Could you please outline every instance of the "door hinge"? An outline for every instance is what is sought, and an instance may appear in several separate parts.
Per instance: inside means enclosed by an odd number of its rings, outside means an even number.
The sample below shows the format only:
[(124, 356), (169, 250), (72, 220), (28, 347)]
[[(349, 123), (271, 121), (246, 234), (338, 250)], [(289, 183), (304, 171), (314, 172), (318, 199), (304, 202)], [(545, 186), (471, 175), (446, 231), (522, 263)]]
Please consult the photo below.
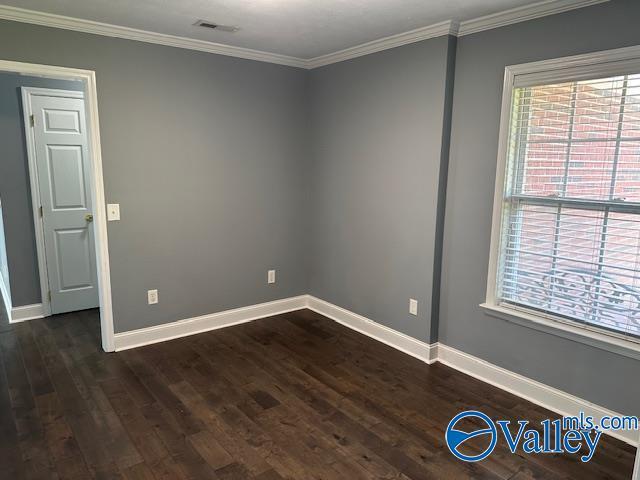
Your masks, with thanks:
[(48, 296), (48, 302), (51, 303), (51, 292), (49, 289), (48, 293), (47, 298)]
[(35, 125), (35, 118), (34, 114), (31, 114), (30, 117), (30, 123), (31, 127), (34, 127)]
[(39, 208), (39, 216), (42, 217), (43, 217), (43, 208), (41, 205)]

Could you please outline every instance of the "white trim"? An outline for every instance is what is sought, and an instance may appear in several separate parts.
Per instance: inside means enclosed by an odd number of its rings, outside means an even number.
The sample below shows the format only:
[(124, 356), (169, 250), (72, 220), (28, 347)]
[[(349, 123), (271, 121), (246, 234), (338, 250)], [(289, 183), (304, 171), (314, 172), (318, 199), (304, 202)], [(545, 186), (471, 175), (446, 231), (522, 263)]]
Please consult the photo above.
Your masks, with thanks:
[(626, 338), (613, 332), (609, 334), (588, 325), (579, 325), (573, 322), (559, 318), (555, 319), (550, 315), (548, 319), (544, 315), (524, 309), (511, 308), (501, 305), (480, 304), (480, 307), (484, 309), (486, 314), (507, 321), (526, 327), (592, 346), (609, 352), (640, 360), (640, 343)]
[(199, 333), (240, 324), (267, 317), (281, 314), (306, 308), (307, 302), (307, 295), (302, 295), (297, 297), (293, 297), (224, 311), (176, 321), (155, 326), (115, 334), (115, 350), (119, 351), (151, 344), (170, 340)]
[(48, 297), (49, 286), (45, 247), (43, 218), (39, 215), (39, 206), (41, 206), (40, 190), (37, 172), (35, 133), (30, 123), (30, 117), (33, 113), (32, 96), (52, 96), (64, 98), (75, 98), (84, 99), (84, 92), (34, 87), (21, 87), (21, 93), (23, 104), (23, 118), (26, 143), (32, 206), (32, 211), (36, 243), (36, 248), (42, 304), (44, 317), (51, 315), (51, 304)]
[(515, 8), (492, 14), (461, 22), (458, 35), (462, 36), (497, 28), (521, 22), (535, 19), (597, 4), (608, 2), (610, 0), (545, 0), (540, 2)]
[(284, 65), (305, 68), (305, 60), (294, 57), (272, 53), (189, 38), (153, 32), (88, 20), (36, 11), (4, 5), (0, 5), (0, 19), (32, 24), (105, 36), (198, 51)]
[[(365, 317), (307, 294), (307, 308), (335, 321), (349, 328), (430, 364), (437, 361), (457, 370), (561, 415), (579, 415), (580, 411), (599, 419), (605, 415), (620, 415), (615, 412), (582, 399), (578, 397), (536, 381), (440, 343), (428, 344), (379, 324)], [(605, 432), (603, 432), (632, 445), (637, 446), (637, 432), (631, 431)]]
[(631, 46), (564, 57), (507, 66), (510, 73), (513, 77), (513, 86), (520, 87), (549, 82), (559, 82), (592, 78), (602, 75), (603, 77), (626, 73), (637, 73), (640, 66), (640, 45)]
[(540, 2), (461, 22), (452, 19), (382, 38), (338, 51), (308, 59), (278, 54), (206, 41), (148, 31), (71, 17), (42, 12), (4, 5), (0, 5), (0, 19), (32, 24), (136, 41), (204, 52), (307, 69), (311, 69), (407, 44), (443, 35), (466, 35), (593, 5), (610, 1), (608, 0), (545, 0)]
[[(575, 416), (582, 412), (597, 419), (606, 415), (613, 416), (619, 414), (570, 394), (518, 374), (443, 344), (438, 344), (438, 362), (520, 397), (563, 416)], [(632, 445), (636, 446), (638, 432), (632, 431), (604, 431), (609, 435)]]
[[(428, 344), (343, 308), (310, 295), (289, 298), (182, 320), (166, 324), (115, 334), (116, 351), (129, 349), (244, 323), (267, 317), (307, 308), (340, 324), (429, 364), (440, 362), (450, 367), (561, 415), (579, 415), (580, 411), (599, 419), (605, 415), (620, 415), (610, 410), (503, 368), (441, 343)], [(629, 431), (609, 432), (605, 433), (636, 447), (637, 441), (637, 432)]]
[(114, 351), (114, 335), (110, 272), (106, 218), (106, 206), (104, 190), (98, 110), (95, 72), (88, 70), (84, 70), (61, 67), (0, 60), (0, 72), (14, 72), (26, 75), (82, 80), (85, 85), (85, 101), (88, 118), (88, 137), (90, 153), (92, 161), (92, 179), (91, 192), (94, 209), (94, 222), (96, 245), (96, 260), (99, 294), (102, 344), (104, 351)]
[(306, 61), (306, 68), (311, 69), (351, 59), (404, 45), (413, 43), (432, 38), (448, 35), (457, 35), (458, 23), (452, 20), (448, 20), (440, 23), (379, 39), (331, 53), (312, 58)]
[(10, 323), (17, 323), (30, 320), (44, 318), (45, 315), (44, 306), (41, 302), (40, 304), (35, 304), (16, 307), (13, 307), (11, 312)]
[(640, 442), (639, 442), (635, 445), (637, 448), (635, 462), (634, 468), (632, 476), (632, 480), (640, 480)]
[(92, 171), (93, 185), (92, 189), (94, 212), (94, 233), (96, 244), (96, 262), (99, 291), (99, 296), (102, 346), (105, 351), (110, 352), (115, 350), (113, 314), (110, 269), (107, 225), (106, 202), (104, 187), (100, 134), (96, 79), (94, 71), (86, 71), (85, 86), (87, 96), (86, 101), (90, 139), (90, 151), (93, 160)]
[(490, 249), (486, 293), (486, 305), (496, 305), (496, 293), (501, 240), (501, 236), (505, 181), (507, 162), (509, 131), (511, 123), (511, 109), (513, 94), (513, 88), (514, 76), (511, 67), (506, 67), (503, 82), (503, 89), (500, 120), (498, 146), (498, 152), (494, 191), (494, 201), (492, 215), (492, 225), (490, 241)]
[(433, 364), (436, 360), (436, 349), (434, 345), (430, 345), (407, 335), (385, 326), (365, 317), (338, 306), (312, 296), (308, 296), (308, 304), (307, 308), (333, 320), (347, 327), (414, 357), (428, 364)]
[[(8, 321), (11, 323), (12, 317), (12, 308), (11, 299), (10, 295), (9, 290), (5, 284), (4, 277), (0, 271), (0, 295), (1, 295)], [(2, 220), (0, 217), (0, 223)]]
[(527, 326), (524, 322), (529, 322), (531, 327), (595, 346), (613, 352), (636, 358), (640, 355), (640, 344), (586, 327), (578, 326), (575, 322), (557, 321), (550, 315), (537, 314), (533, 311), (504, 307), (499, 304), (496, 294), (503, 223), (505, 184), (507, 178), (509, 138), (511, 123), (513, 93), (514, 87), (539, 83), (566, 81), (573, 79), (596, 78), (600, 75), (607, 76), (627, 73), (627, 69), (640, 69), (640, 45), (623, 48), (509, 66), (505, 67), (498, 145), (490, 249), (485, 302), (480, 306), (495, 316)]

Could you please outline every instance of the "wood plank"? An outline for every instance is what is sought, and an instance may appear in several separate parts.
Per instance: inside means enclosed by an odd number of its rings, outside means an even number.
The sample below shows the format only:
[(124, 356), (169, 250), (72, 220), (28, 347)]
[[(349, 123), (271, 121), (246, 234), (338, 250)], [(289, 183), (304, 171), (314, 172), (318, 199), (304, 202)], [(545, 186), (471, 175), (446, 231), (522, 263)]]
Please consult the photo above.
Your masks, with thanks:
[(631, 475), (636, 449), (604, 436), (592, 461), (585, 465), (574, 455), (512, 455), (502, 443), (486, 461), (475, 464), (462, 463), (449, 453), (444, 443), (444, 431), (449, 420), (462, 409), (477, 408), (495, 418), (540, 420), (557, 417), (546, 410), (447, 367), (426, 364), (309, 311), (294, 312), (224, 329), (119, 353), (105, 354), (101, 348), (98, 311), (85, 311), (12, 325), (0, 316), (0, 461), (0, 478), (68, 478), (72, 479), (113, 478), (148, 480), (245, 479), (271, 480), (292, 479), (494, 479), (508, 480), (625, 479)]

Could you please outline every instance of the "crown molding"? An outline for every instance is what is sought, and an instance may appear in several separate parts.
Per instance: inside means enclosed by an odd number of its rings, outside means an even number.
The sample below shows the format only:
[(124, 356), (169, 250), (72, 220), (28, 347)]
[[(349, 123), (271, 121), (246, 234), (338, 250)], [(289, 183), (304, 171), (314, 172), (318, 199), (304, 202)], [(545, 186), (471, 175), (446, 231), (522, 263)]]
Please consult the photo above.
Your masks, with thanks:
[(375, 40), (342, 50), (312, 58), (307, 61), (307, 68), (311, 69), (385, 50), (404, 45), (436, 37), (447, 35), (457, 35), (458, 31), (458, 22), (451, 20), (443, 22)]
[(302, 68), (306, 68), (306, 60), (298, 58), (256, 50), (183, 37), (158, 33), (137, 29), (70, 17), (30, 10), (4, 5), (0, 5), (0, 19), (32, 24), (93, 34), (137, 41), (228, 56)]
[(545, 0), (529, 5), (519, 7), (461, 22), (458, 34), (458, 36), (462, 36), (513, 24), (542, 17), (561, 13), (572, 10), (602, 3), (608, 2), (610, 0)]
[(544, 0), (540, 2), (461, 22), (451, 20), (372, 41), (332, 53), (312, 58), (306, 61), (306, 68), (311, 69), (331, 64), (427, 39), (446, 35), (463, 36), (508, 25), (606, 2), (611, 0)]
[(604, 3), (611, 0), (544, 0), (540, 2), (461, 22), (450, 20), (379, 39), (331, 53), (308, 59), (289, 56), (195, 39), (158, 33), (137, 29), (8, 6), (0, 4), (0, 19), (88, 33), (180, 48), (307, 69), (312, 69), (412, 43), (445, 35), (462, 36), (593, 5)]

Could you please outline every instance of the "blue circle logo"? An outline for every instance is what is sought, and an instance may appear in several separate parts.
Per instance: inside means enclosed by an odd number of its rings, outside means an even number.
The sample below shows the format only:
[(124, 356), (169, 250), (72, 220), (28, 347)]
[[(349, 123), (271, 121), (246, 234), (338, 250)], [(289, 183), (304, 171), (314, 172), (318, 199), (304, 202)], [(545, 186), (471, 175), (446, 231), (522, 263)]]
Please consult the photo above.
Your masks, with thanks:
[[(461, 460), (468, 462), (476, 462), (484, 459), (490, 455), (496, 446), (497, 440), (497, 431), (494, 422), (484, 413), (477, 411), (465, 411), (455, 416), (450, 422), (446, 430), (445, 437), (447, 445), (452, 454)], [(466, 455), (458, 451), (467, 440), (483, 435), (490, 435), (490, 442), (487, 448), (479, 454), (473, 455)], [(473, 418), (480, 419), (488, 427), (468, 432), (461, 430), (455, 428), (458, 423), (465, 418)]]

